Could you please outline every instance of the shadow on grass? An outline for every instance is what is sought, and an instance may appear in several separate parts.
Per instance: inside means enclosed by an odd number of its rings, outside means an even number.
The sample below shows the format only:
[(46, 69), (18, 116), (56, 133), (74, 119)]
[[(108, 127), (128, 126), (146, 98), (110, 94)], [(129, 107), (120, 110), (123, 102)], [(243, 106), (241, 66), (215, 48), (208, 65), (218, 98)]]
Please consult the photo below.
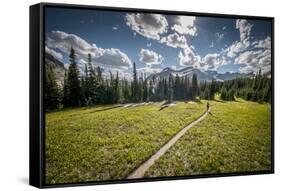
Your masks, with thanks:
[(47, 110), (44, 112), (48, 113), (57, 112), (61, 112), (72, 111), (76, 109), (79, 110), (91, 110), (89, 109), (104, 107), (104, 105), (98, 105), (94, 106), (89, 106), (73, 107), (68, 107), (56, 109), (51, 110)]
[(162, 105), (159, 110), (160, 111), (169, 107), (169, 105)]
[(237, 103), (242, 102), (237, 99), (225, 101), (224, 100), (214, 99), (215, 102), (225, 103), (228, 102), (239, 102)]
[(106, 108), (93, 111), (89, 112), (90, 113), (94, 113), (104, 111), (111, 110), (117, 108), (122, 107), (122, 105), (118, 105), (114, 106)]
[(237, 103), (242, 102), (236, 99), (232, 101), (237, 102), (239, 102)]
[(164, 102), (161, 106), (159, 110), (160, 111), (169, 107), (177, 104), (177, 101), (170, 101), (168, 100)]
[(225, 103), (226, 101), (215, 99), (213, 100), (216, 102)]

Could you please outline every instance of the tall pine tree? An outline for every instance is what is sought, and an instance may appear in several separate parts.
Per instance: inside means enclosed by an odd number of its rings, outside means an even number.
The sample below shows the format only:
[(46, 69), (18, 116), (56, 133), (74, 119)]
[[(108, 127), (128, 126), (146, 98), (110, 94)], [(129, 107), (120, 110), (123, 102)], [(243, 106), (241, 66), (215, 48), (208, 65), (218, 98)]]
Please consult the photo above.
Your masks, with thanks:
[(81, 89), (79, 77), (79, 70), (77, 65), (76, 60), (75, 50), (71, 47), (70, 56), (69, 54), (70, 59), (70, 63), (68, 71), (68, 77), (67, 81), (68, 85), (68, 93), (69, 105), (67, 106), (74, 107), (80, 106), (81, 102), (80, 98), (81, 96)]
[(63, 105), (64, 107), (68, 107), (70, 105), (69, 96), (69, 91), (68, 78), (67, 71), (65, 71), (64, 79), (63, 90), (63, 101), (62, 99)]
[(139, 92), (138, 87), (139, 89), (138, 85), (139, 87), (138, 81), (136, 68), (136, 64), (134, 62), (133, 65), (133, 75), (132, 90), (132, 100), (135, 102), (139, 102)]
[(54, 73), (51, 67), (47, 65), (45, 65), (45, 97), (44, 102), (45, 100), (45, 106), (47, 110), (50, 110), (59, 108), (61, 100), (61, 91), (55, 79)]
[(97, 77), (94, 69), (92, 65), (92, 59), (91, 54), (88, 54), (88, 68), (89, 72), (88, 77), (88, 83), (87, 81), (88, 87), (88, 99), (89, 105), (93, 105), (97, 103), (98, 102), (97, 95)]
[(199, 89), (198, 88), (198, 84), (197, 75), (194, 73), (192, 77), (191, 88), (191, 95), (192, 99), (195, 99), (198, 94)]

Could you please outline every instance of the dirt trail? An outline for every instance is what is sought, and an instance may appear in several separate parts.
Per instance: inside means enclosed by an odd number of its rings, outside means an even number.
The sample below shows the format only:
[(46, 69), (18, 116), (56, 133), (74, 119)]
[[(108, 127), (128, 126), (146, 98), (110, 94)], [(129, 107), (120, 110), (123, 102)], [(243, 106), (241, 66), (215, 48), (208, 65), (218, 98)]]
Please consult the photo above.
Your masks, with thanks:
[(128, 179), (133, 179), (142, 178), (147, 170), (152, 166), (157, 159), (158, 159), (172, 146), (186, 133), (186, 131), (199, 122), (204, 119), (211, 110), (211, 108), (209, 108), (203, 115), (196, 120), (192, 122), (192, 123), (185, 127), (181, 130), (171, 139), (164, 145), (154, 154), (147, 160), (144, 162), (137, 168), (131, 173), (129, 175), (127, 178)]

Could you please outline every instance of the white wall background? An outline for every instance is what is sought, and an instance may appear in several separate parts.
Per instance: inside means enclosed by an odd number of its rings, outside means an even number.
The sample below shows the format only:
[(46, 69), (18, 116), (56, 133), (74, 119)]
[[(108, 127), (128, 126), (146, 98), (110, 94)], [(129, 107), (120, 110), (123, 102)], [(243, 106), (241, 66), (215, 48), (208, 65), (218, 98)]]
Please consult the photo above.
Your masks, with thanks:
[[(10, 0), (2, 0), (0, 8), (0, 97), (0, 190), (7, 191), (11, 190), (16, 191), (30, 190), (31, 191), (37, 189), (28, 185), (28, 128), (29, 70), (29, 5), (40, 2), (37, 0), (22, 1)], [(281, 69), (279, 52), (281, 44), (279, 36), (281, 33), (281, 16), (280, 5), (278, 5), (278, 0), (257, 0), (253, 1), (239, 0), (232, 0), (230, 1), (222, 0), (128, 0), (53, 0), (59, 3), (77, 3), (81, 4), (111, 6), (142, 8), (174, 10), (201, 12), (271, 16), (275, 17), (275, 75), (276, 92), (275, 97), (280, 98), (281, 94), (279, 83), (281, 83)], [(275, 114), (276, 118), (275, 127), (275, 149), (276, 173), (273, 175), (264, 175), (218, 178), (200, 179), (159, 182), (90, 186), (59, 189), (52, 190), (86, 190), (109, 191), (113, 190), (118, 191), (127, 191), (132, 190), (136, 191), (195, 190), (204, 190), (213, 191), (226, 190), (230, 191), (235, 190), (275, 190), (280, 189), (281, 171), (280, 160), (281, 133), (280, 129), (281, 123), (280, 109), (281, 104), (279, 99), (276, 99), (275, 108), (276, 106)]]

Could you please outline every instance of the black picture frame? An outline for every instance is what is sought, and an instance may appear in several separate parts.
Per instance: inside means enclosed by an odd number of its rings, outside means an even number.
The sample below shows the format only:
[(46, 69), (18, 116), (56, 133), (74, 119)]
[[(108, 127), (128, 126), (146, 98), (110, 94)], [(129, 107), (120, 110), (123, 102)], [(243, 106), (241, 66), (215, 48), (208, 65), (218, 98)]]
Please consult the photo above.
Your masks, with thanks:
[[(30, 6), (30, 83), (30, 113), (29, 150), (29, 184), (36, 187), (41, 188), (66, 187), (71, 186), (80, 186), (105, 184), (128, 183), (154, 181), (177, 180), (183, 179), (206, 178), (217, 177), (238, 176), (247, 175), (270, 174), (274, 173), (274, 17), (266, 17), (243, 15), (220, 14), (208, 13), (202, 13), (179, 11), (145, 9), (130, 8), (79, 5), (67, 4), (44, 3), (40, 3), (35, 5)], [(124, 12), (153, 13), (176, 15), (201, 16), (223, 18), (239, 18), (246, 19), (265, 20), (271, 22), (271, 80), (272, 84), (271, 127), (271, 170), (231, 173), (226, 173), (202, 175), (192, 175), (188, 176), (147, 178), (137, 179), (115, 180), (90, 182), (81, 182), (66, 184), (53, 184), (49, 185), (45, 184), (45, 129), (44, 90), (44, 75), (45, 39), (44, 33), (45, 31), (45, 13), (44, 11), (46, 7), (67, 8), (74, 9), (97, 10)]]

